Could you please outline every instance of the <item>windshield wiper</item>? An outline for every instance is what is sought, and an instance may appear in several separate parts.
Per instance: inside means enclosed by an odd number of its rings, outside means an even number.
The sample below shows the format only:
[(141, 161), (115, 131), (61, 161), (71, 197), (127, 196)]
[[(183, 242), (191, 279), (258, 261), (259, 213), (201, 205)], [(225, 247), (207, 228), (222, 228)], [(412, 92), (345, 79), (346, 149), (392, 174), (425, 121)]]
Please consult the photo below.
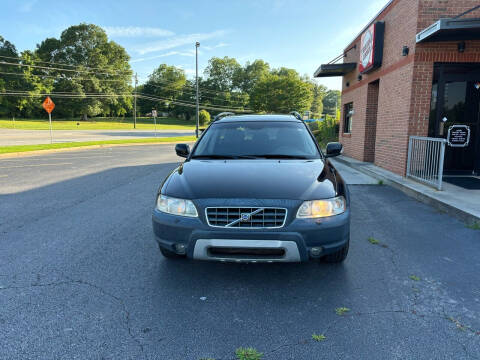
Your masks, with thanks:
[(265, 154), (261, 155), (250, 155), (255, 158), (275, 159), (309, 159), (311, 158), (306, 156), (300, 155), (296, 155), (278, 154)]
[(194, 155), (190, 158), (195, 159), (253, 159), (257, 158), (255, 156), (241, 155), (224, 155), (216, 154), (213, 154), (209, 155)]

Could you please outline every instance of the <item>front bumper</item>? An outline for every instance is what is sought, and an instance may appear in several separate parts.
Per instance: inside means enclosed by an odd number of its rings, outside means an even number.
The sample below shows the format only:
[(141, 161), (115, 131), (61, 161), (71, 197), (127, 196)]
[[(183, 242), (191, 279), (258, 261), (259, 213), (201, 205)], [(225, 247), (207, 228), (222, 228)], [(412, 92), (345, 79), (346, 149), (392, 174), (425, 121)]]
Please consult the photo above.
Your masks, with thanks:
[[(176, 252), (179, 244), (183, 245), (187, 257), (202, 260), (262, 262), (290, 262), (307, 261), (311, 258), (320, 257), (337, 251), (348, 242), (350, 231), (350, 208), (345, 213), (327, 218), (311, 219), (299, 219), (295, 217), (296, 211), (290, 211), (284, 227), (276, 229), (256, 229), (218, 228), (207, 225), (203, 210), (199, 210), (200, 218), (191, 218), (167, 214), (154, 209), (152, 219), (155, 239), (161, 247)], [(320, 248), (320, 254), (312, 255), (311, 248)], [(216, 250), (228, 247), (228, 253)], [(256, 249), (271, 249), (271, 252), (260, 251)], [(247, 249), (250, 251), (243, 252), (239, 249)]]

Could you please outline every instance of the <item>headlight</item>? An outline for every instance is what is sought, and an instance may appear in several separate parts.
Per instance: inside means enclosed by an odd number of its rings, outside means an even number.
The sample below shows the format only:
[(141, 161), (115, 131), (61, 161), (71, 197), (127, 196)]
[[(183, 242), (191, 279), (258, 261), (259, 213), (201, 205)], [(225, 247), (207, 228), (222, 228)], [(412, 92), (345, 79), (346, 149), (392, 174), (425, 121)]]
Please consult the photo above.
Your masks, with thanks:
[(297, 213), (297, 218), (316, 218), (327, 217), (337, 215), (345, 212), (346, 206), (346, 202), (344, 196), (340, 196), (334, 198), (322, 200), (318, 200), (306, 201), (301, 205)]
[(170, 197), (163, 195), (159, 195), (157, 199), (157, 206), (156, 206), (159, 211), (171, 214), (183, 216), (194, 217), (198, 217), (197, 211), (192, 201), (191, 200), (187, 200)]

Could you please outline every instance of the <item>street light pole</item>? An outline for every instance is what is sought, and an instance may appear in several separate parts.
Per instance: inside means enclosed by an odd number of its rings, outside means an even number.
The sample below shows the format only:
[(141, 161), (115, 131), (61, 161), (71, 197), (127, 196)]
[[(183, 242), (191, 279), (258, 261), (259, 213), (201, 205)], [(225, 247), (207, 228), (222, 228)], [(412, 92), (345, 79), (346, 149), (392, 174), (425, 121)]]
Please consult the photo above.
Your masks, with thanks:
[(195, 43), (196, 53), (196, 136), (198, 139), (199, 133), (199, 95), (198, 76), (198, 48), (200, 45), (199, 41)]
[(137, 73), (135, 73), (135, 85), (134, 102), (134, 129), (136, 129), (136, 125), (137, 107), (137, 85), (138, 81), (137, 77)]

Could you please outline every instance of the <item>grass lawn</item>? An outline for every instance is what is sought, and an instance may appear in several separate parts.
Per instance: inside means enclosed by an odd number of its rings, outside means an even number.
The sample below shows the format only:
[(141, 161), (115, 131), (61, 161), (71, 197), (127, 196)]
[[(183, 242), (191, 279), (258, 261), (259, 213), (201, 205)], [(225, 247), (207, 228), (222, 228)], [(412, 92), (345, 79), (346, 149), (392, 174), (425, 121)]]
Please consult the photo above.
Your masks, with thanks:
[[(73, 119), (56, 119), (53, 115), (52, 120), (52, 128), (55, 130), (110, 130), (133, 129), (133, 118), (103, 118), (101, 117), (89, 119), (88, 121), (81, 121)], [(44, 119), (15, 119), (15, 123), (12, 119), (0, 119), (0, 128), (34, 130), (49, 130), (49, 123), (47, 115)], [(193, 121), (186, 121), (181, 119), (169, 118), (157, 118), (157, 130), (169, 130), (178, 129), (191, 130), (195, 129), (195, 125)], [(136, 129), (154, 129), (154, 123), (152, 118), (138, 117)]]
[(25, 145), (21, 145), (9, 146), (0, 147), (0, 154), (19, 152), (24, 152), (42, 150), (56, 149), (80, 147), (84, 146), (99, 145), (119, 144), (142, 143), (154, 143), (177, 142), (189, 142), (197, 140), (194, 136), (185, 136), (183, 137), (150, 138), (140, 139), (112, 140), (100, 141), (78, 142), (72, 142), (48, 144)]

